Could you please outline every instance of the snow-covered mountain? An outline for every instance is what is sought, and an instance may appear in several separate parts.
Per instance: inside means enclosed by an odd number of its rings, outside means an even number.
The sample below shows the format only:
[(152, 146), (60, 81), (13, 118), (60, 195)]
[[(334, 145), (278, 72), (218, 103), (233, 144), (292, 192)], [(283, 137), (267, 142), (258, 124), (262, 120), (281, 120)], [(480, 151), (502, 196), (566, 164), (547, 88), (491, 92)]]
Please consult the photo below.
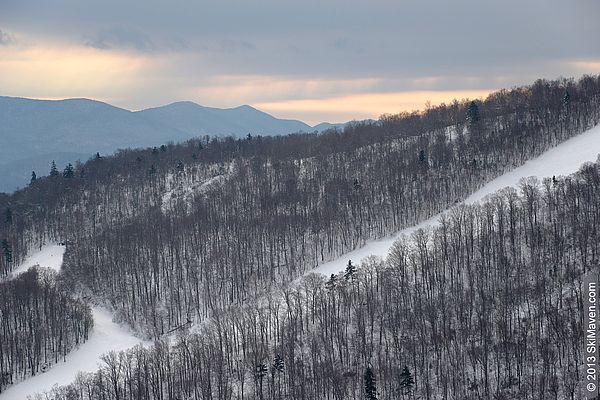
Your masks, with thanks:
[(98, 101), (86, 99), (40, 100), (0, 96), (0, 191), (11, 191), (28, 183), (32, 169), (40, 175), (47, 174), (50, 162), (55, 159), (59, 167), (78, 159), (85, 160), (97, 152), (109, 154), (120, 148), (134, 148), (160, 145), (170, 141), (179, 142), (202, 134), (244, 136), (248, 134), (275, 135), (302, 131), (306, 132), (326, 130), (334, 125), (322, 124), (312, 127), (300, 121), (279, 119), (247, 105), (228, 109), (204, 107), (192, 102), (179, 102), (160, 107), (134, 112)]
[[(24, 398), (35, 393), (50, 390), (55, 383), (64, 384), (71, 382), (80, 370), (94, 371), (100, 361), (100, 355), (110, 351), (127, 349), (142, 342), (125, 327), (121, 326), (112, 321), (112, 314), (102, 307), (94, 306), (92, 310), (94, 318), (94, 328), (88, 341), (69, 355), (64, 362), (59, 362), (47, 372), (30, 378), (11, 387), (0, 395), (0, 400), (16, 398)], [(505, 187), (518, 187), (520, 180), (531, 176), (544, 177), (566, 175), (576, 172), (583, 163), (597, 161), (600, 144), (600, 125), (589, 130), (564, 142), (535, 158), (487, 183), (464, 201), (465, 205), (474, 203)], [(342, 255), (331, 261), (322, 264), (308, 273), (318, 272), (327, 275), (338, 273), (344, 269), (349, 259), (359, 261), (370, 256), (386, 257), (394, 242), (402, 235), (409, 235), (418, 229), (425, 229), (438, 225), (441, 213), (419, 224), (406, 228), (384, 239), (368, 242), (362, 247)], [(12, 272), (14, 276), (37, 264), (57, 270), (61, 268), (64, 246), (49, 245), (34, 253)]]

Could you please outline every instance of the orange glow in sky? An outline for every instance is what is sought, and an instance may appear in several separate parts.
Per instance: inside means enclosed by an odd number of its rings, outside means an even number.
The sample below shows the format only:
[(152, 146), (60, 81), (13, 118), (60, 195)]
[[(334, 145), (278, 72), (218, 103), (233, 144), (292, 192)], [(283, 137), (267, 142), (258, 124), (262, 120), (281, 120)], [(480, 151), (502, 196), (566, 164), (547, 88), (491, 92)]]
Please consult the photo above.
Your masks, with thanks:
[[(129, 109), (140, 109), (188, 99), (207, 106), (226, 107), (248, 104), (281, 118), (299, 119), (311, 124), (377, 118), (382, 114), (423, 109), (427, 103), (434, 105), (458, 99), (484, 97), (496, 88), (472, 90), (467, 87), (463, 90), (433, 90), (440, 77), (421, 77), (409, 82), (410, 91), (382, 91), (386, 86), (385, 79), (378, 77), (343, 79), (259, 75), (211, 74), (199, 69), (182, 75), (176, 67), (195, 56), (191, 54), (163, 52), (159, 54), (87, 47), (82, 45), (37, 42), (32, 44), (25, 41), (16, 45), (0, 45), (0, 95), (53, 99), (76, 97), (92, 98)], [(596, 70), (600, 64), (597, 60), (571, 61), (571, 68), (583, 73)], [(469, 80), (462, 76), (466, 86)], [(195, 59), (202, 66), (202, 60)]]
[(147, 62), (142, 57), (112, 52), (104, 52), (94, 49), (82, 47), (40, 47), (22, 48), (0, 47), (0, 85), (3, 95), (43, 98), (94, 97), (110, 101), (119, 97), (136, 82), (136, 78)]
[[(326, 121), (340, 122), (354, 119), (375, 118), (384, 113), (395, 113), (407, 110), (422, 109), (428, 101), (435, 105), (455, 99), (485, 97), (491, 90), (461, 91), (415, 91), (388, 93), (369, 92), (369, 86), (380, 83), (376, 78), (349, 80), (305, 80), (263, 76), (216, 76), (212, 84), (175, 90), (170, 93), (171, 101), (192, 99), (205, 105), (224, 107), (247, 103), (279, 117), (301, 119), (311, 124)], [(161, 68), (178, 60), (165, 57), (159, 59), (123, 52), (106, 51), (80, 46), (20, 47), (0, 46), (0, 85), (5, 95), (52, 99), (74, 97), (88, 97), (127, 107), (126, 100), (129, 92), (152, 86), (157, 80), (164, 83), (165, 77), (155, 78)], [(154, 103), (134, 105), (130, 108), (141, 108), (158, 105)], [(332, 93), (351, 93), (357, 90), (364, 93), (336, 96)], [(288, 99), (289, 94), (300, 95), (300, 99)]]
[(328, 98), (296, 100), (254, 104), (257, 108), (284, 118), (299, 118), (310, 124), (314, 124), (326, 119), (335, 122), (342, 122), (354, 119), (360, 120), (370, 118), (376, 119), (383, 114), (393, 114), (402, 111), (422, 110), (428, 102), (432, 105), (450, 102), (454, 99), (466, 99), (485, 98), (492, 90), (467, 90), (463, 91), (412, 91), (392, 93), (370, 93)]

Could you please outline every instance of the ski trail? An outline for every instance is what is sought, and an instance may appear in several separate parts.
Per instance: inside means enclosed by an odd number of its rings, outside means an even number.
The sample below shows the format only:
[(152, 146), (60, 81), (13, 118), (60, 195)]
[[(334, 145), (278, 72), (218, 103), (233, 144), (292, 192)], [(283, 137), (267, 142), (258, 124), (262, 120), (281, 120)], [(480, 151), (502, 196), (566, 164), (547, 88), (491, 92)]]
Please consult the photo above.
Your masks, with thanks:
[[(135, 336), (131, 330), (114, 322), (111, 312), (101, 306), (91, 306), (94, 324), (87, 341), (71, 351), (66, 357), (64, 361), (60, 361), (52, 366), (45, 372), (26, 379), (7, 388), (4, 392), (0, 393), (0, 400), (23, 400), (38, 393), (47, 391), (56, 385), (60, 386), (71, 383), (76, 377), (79, 371), (89, 372), (96, 371), (101, 362), (101, 356), (110, 351), (122, 351), (139, 344), (144, 345), (150, 344)], [(23, 263), (12, 272), (12, 277), (26, 271), (31, 266), (38, 265), (59, 271), (62, 264), (65, 247), (57, 245), (46, 245), (26, 259)]]
[[(540, 178), (573, 174), (586, 162), (595, 162), (600, 152), (600, 124), (591, 129), (560, 144), (548, 150), (539, 156), (508, 172), (492, 180), (468, 197), (463, 203), (470, 204), (477, 202), (505, 187), (516, 187), (521, 179), (526, 177), (535, 176)], [(403, 235), (409, 235), (419, 229), (437, 225), (440, 217), (446, 210), (417, 225), (406, 228), (389, 237), (367, 242), (364, 246), (349, 252), (334, 260), (322, 264), (306, 273), (335, 274), (344, 270), (349, 259), (356, 263), (371, 255), (386, 257), (394, 242)]]
[(63, 256), (65, 250), (64, 246), (56, 244), (44, 245), (38, 252), (36, 252), (28, 257), (16, 268), (7, 276), (7, 280), (22, 273), (27, 271), (29, 268), (37, 265), (43, 268), (49, 268), (58, 272), (61, 268)]

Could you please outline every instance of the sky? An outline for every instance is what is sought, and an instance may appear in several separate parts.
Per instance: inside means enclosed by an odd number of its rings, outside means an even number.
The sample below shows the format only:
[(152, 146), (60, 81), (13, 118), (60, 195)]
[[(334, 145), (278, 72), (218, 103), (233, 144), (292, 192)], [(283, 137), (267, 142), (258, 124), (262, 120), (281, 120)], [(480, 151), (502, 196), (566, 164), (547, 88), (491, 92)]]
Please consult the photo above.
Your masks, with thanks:
[(227, 107), (249, 104), (279, 117), (300, 119), (312, 124), (323, 121), (340, 122), (423, 108), (427, 102), (437, 104), (455, 99), (484, 97), (495, 89), (532, 83), (537, 78), (577, 77), (590, 73), (600, 73), (600, 2), (596, 0), (505, 0), (501, 1), (447, 0), (300, 0), (221, 0), (217, 1), (183, 0), (0, 0), (0, 95), (53, 99), (77, 97), (93, 98), (135, 111), (187, 99), (206, 106)]

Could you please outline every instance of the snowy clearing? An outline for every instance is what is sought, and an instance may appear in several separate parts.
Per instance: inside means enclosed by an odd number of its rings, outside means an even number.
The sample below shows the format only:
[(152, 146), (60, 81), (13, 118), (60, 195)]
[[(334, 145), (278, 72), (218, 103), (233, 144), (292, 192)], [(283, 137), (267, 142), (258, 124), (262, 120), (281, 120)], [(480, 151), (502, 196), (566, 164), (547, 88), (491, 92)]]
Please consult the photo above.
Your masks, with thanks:
[(65, 246), (56, 244), (51, 244), (49, 245), (45, 245), (37, 252), (31, 255), (24, 260), (25, 261), (12, 271), (8, 278), (15, 276), (27, 271), (29, 268), (37, 265), (43, 268), (49, 268), (57, 272), (60, 270), (65, 249)]
[[(528, 161), (523, 165), (491, 181), (467, 198), (463, 203), (468, 204), (477, 202), (501, 189), (509, 186), (516, 187), (521, 179), (526, 177), (535, 176), (540, 178), (572, 174), (578, 170), (583, 163), (596, 161), (600, 152), (600, 124), (593, 128), (554, 147), (536, 158)], [(416, 230), (437, 224), (442, 212), (417, 225), (404, 229), (389, 237), (369, 242), (361, 248), (351, 251), (336, 259), (322, 264), (306, 273), (335, 274), (344, 270), (349, 259), (356, 263), (372, 255), (386, 257), (393, 243), (402, 235), (410, 235)]]
[[(66, 361), (55, 364), (46, 372), (29, 378), (10, 387), (0, 394), (0, 400), (21, 400), (40, 392), (49, 390), (55, 385), (64, 385), (72, 382), (79, 371), (96, 371), (101, 361), (101, 356), (110, 351), (118, 351), (125, 350), (139, 344), (146, 345), (150, 344), (136, 337), (133, 332), (126, 327), (113, 322), (111, 313), (103, 307), (92, 306), (94, 326), (87, 341), (74, 350), (66, 357)], [(46, 245), (39, 251), (31, 255), (18, 267), (13, 271), (12, 276), (25, 272), (32, 266), (37, 265), (59, 271), (62, 264), (65, 247), (58, 245)]]

